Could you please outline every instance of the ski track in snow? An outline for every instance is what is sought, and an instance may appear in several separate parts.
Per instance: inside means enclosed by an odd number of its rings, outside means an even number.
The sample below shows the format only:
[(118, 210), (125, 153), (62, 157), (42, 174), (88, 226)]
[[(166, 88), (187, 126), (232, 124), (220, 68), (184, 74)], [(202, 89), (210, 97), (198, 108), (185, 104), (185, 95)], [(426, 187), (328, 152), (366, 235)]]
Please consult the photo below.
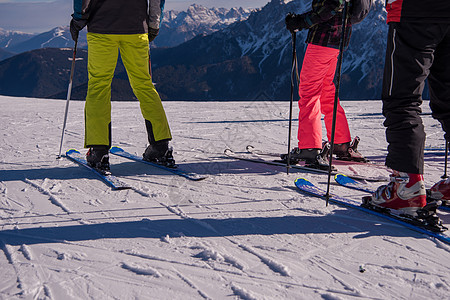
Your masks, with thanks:
[(6, 257), (9, 264), (14, 265), (14, 262), (12, 250), (11, 250), (9, 245), (7, 245), (3, 242), (1, 240), (0, 245)]
[(264, 298), (261, 296), (263, 295), (255, 295), (254, 293), (250, 292), (243, 288), (242, 288), (235, 284), (234, 283), (231, 287), (232, 290), (235, 295), (244, 300), (255, 300)]
[(290, 276), (290, 272), (288, 268), (285, 266), (277, 262), (270, 258), (269, 258), (257, 253), (255, 250), (248, 246), (240, 245), (241, 248), (250, 253), (256, 256), (273, 271), (280, 274), (284, 276)]
[(217, 261), (220, 263), (224, 262), (229, 264), (240, 270), (244, 270), (244, 265), (237, 260), (237, 259), (230, 255), (224, 254), (219, 253), (217, 250), (211, 249), (207, 249), (203, 248), (203, 250), (199, 253), (195, 255), (194, 256), (194, 257), (199, 258), (206, 261), (211, 261), (209, 260)]
[(71, 213), (71, 210), (67, 208), (65, 204), (57, 197), (54, 195), (48, 190), (41, 185), (35, 183), (30, 180), (25, 178), (25, 182), (29, 184), (38, 190), (38, 191), (47, 196), (49, 196), (51, 203), (57, 206), (63, 210), (65, 212), (69, 214)]
[(28, 246), (24, 244), (22, 246), (21, 244), (20, 250), (24, 256), (27, 260), (31, 260), (33, 259), (32, 252), (29, 246)]
[[(301, 295), (309, 299), (408, 299), (412, 298), (443, 299), (450, 291), (449, 266), (450, 246), (377, 218), (334, 205), (326, 207), (322, 200), (298, 193), (293, 187), (293, 180), (302, 175), (322, 186), (326, 181), (324, 175), (296, 172), (286, 175), (282, 168), (235, 161), (225, 158), (222, 153), (225, 148), (243, 152), (249, 143), (262, 150), (273, 152), (286, 152), (284, 133), (288, 128), (286, 102), (258, 102), (212, 103), (176, 102), (164, 103), (171, 123), (175, 158), (182, 167), (209, 176), (203, 182), (192, 182), (145, 165), (115, 157), (111, 158), (113, 173), (129, 184), (132, 190), (113, 191), (88, 171), (67, 160), (53, 161), (61, 132), (62, 117), (53, 113), (57, 108), (64, 112), (64, 101), (0, 97), (0, 102), (19, 101), (21, 106), (6, 105), (0, 116), (5, 128), (2, 143), (0, 178), (1, 253), (0, 298), (20, 297), (61, 299), (112, 298), (130, 299), (149, 294), (156, 298), (211, 299), (235, 298), (246, 299), (294, 299)], [(353, 134), (361, 136), (360, 151), (376, 160), (386, 152), (379, 102), (371, 102), (372, 108), (365, 102), (343, 102)], [(136, 154), (145, 148), (146, 137), (137, 102), (113, 103), (113, 137), (117, 144)], [(75, 102), (71, 107), (65, 145), (79, 149), (83, 139), (83, 103)], [(427, 138), (427, 147), (440, 147), (442, 136), (439, 126), (425, 115), (425, 123), (432, 131)], [(434, 183), (442, 173), (441, 159), (427, 159), (426, 184)], [(363, 194), (332, 185), (332, 189), (356, 199)], [(37, 125), (48, 128), (44, 134), (34, 129)], [(350, 166), (349, 172), (361, 172), (360, 166)], [(385, 172), (381, 167), (372, 172)], [(36, 126), (29, 126), (32, 119)]]
[(138, 266), (131, 264), (123, 263), (122, 262), (121, 267), (137, 274), (140, 275), (152, 276), (157, 278), (161, 277), (161, 274), (156, 270), (150, 267), (146, 267)]
[(189, 279), (185, 276), (179, 272), (175, 270), (175, 271), (180, 279), (185, 282), (188, 286), (197, 291), (197, 292), (202, 298), (207, 299), (212, 299), (208, 296), (201, 290)]
[(26, 245), (22, 245), (16, 252), (17, 247), (13, 247), (0, 241), (0, 246), (6, 256), (9, 263), (13, 268), (17, 277), (17, 287), (20, 291), (19, 294), (26, 297), (29, 296), (33, 296), (33, 298), (52, 297), (51, 289), (46, 285), (42, 279), (45, 273), (45, 272), (41, 267), (29, 262), (23, 262), (17, 254), (19, 250), (28, 261), (32, 260), (30, 249)]

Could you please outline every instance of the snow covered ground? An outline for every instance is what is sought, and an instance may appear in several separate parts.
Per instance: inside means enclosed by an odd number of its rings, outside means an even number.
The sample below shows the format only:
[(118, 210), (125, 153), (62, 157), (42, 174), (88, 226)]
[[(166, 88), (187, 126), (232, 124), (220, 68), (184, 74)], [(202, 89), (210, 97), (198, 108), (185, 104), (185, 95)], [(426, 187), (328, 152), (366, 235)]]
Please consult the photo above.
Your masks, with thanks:
[[(242, 152), (248, 144), (264, 150), (286, 152), (289, 102), (164, 102), (172, 130), (174, 155), (181, 168), (208, 175), (205, 181), (192, 182), (161, 170), (115, 156), (111, 156), (112, 172), (131, 185), (131, 190), (113, 191), (89, 171), (66, 159), (57, 160), (64, 112), (65, 101), (0, 96), (0, 250), (0, 298), (5, 299), (270, 299), (448, 299), (450, 288), (450, 246), (421, 234), (365, 213), (333, 205), (326, 207), (324, 201), (297, 192), (292, 182), (300, 175), (325, 188), (326, 175), (292, 171), (288, 176), (283, 168), (231, 160), (222, 155), (226, 147)], [(371, 159), (382, 161), (386, 147), (380, 101), (343, 102), (353, 134), (361, 137), (360, 151)], [(137, 102), (115, 103), (113, 107), (113, 143), (140, 155), (147, 144), (144, 126)], [(83, 148), (83, 102), (71, 101), (64, 148)], [(432, 119), (426, 102), (423, 107), (427, 134), (426, 148), (443, 148), (443, 134), (439, 124)], [(428, 187), (443, 175), (443, 156), (427, 155), (425, 180)], [(332, 192), (359, 198), (362, 194), (332, 184)], [(441, 214), (441, 218), (449, 225), (450, 215)], [(293, 138), (298, 125), (294, 122)]]

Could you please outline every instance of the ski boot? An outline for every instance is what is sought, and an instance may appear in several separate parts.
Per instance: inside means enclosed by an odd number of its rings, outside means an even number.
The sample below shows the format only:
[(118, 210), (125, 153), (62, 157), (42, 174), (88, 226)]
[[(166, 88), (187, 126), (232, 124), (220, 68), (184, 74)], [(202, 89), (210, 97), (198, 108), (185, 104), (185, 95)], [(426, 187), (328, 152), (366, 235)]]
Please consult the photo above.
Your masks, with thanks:
[(436, 210), (438, 206), (436, 202), (431, 203), (427, 203), (427, 194), (423, 180), (422, 174), (411, 174), (394, 171), (390, 176), (390, 181), (387, 185), (383, 185), (378, 188), (372, 196), (364, 197), (362, 206), (383, 213), (392, 215), (412, 224), (437, 232), (441, 232), (448, 229), (443, 226), (441, 221), (437, 215)]
[(110, 170), (109, 157), (109, 147), (107, 146), (94, 146), (90, 148), (89, 149), (86, 155), (86, 160), (89, 166), (93, 167), (94, 168), (103, 172), (107, 172)]
[(444, 206), (450, 206), (450, 179), (445, 179), (447, 180), (442, 180), (438, 182), (434, 185), (427, 191), (427, 198), (429, 201), (442, 201), (438, 204), (440, 204)]
[(167, 167), (174, 168), (176, 167), (175, 161), (173, 157), (173, 149), (169, 145), (169, 140), (164, 140), (156, 142), (149, 145), (146, 149), (143, 155), (143, 159), (147, 161), (156, 163)]
[(291, 150), (290, 154), (282, 154), (281, 158), (284, 163), (287, 163), (289, 155), (290, 157), (290, 164), (297, 164), (300, 160), (305, 161), (305, 166), (307, 167), (324, 170), (328, 170), (329, 166), (328, 156), (330, 148), (330, 146), (327, 142), (322, 149), (318, 148), (300, 149), (297, 147)]
[(370, 204), (383, 208), (386, 208), (397, 211), (401, 213), (415, 217), (417, 216), (417, 210), (422, 208), (427, 204), (426, 197), (426, 191), (423, 180), (423, 176), (420, 174), (410, 174), (394, 171), (390, 176), (390, 182), (386, 185), (380, 186), (370, 198)]
[(357, 135), (350, 144), (350, 142), (338, 144), (335, 144), (333, 148), (333, 154), (335, 154), (338, 160), (352, 161), (363, 162), (368, 162), (368, 161), (357, 149), (360, 139)]

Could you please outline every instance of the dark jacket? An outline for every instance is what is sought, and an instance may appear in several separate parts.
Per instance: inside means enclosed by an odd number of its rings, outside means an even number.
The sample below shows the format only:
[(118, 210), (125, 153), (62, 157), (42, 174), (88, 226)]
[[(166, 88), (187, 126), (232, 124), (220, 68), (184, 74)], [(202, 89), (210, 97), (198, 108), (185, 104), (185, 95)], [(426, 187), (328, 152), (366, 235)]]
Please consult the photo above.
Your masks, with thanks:
[(88, 32), (107, 34), (138, 34), (147, 33), (149, 27), (155, 30), (159, 29), (163, 11), (165, 0), (74, 0), (74, 12), (73, 17), (78, 20), (87, 20)]
[[(312, 0), (312, 10), (301, 15), (309, 26), (309, 30), (306, 42), (307, 43), (333, 48), (339, 48), (340, 43), (342, 36), (342, 28), (344, 0)], [(351, 24), (347, 23), (346, 42), (345, 46), (347, 46), (349, 42), (351, 33)]]
[(450, 23), (450, 0), (386, 0), (386, 9), (388, 13), (387, 18), (387, 23), (392, 22), (412, 22), (435, 23)]

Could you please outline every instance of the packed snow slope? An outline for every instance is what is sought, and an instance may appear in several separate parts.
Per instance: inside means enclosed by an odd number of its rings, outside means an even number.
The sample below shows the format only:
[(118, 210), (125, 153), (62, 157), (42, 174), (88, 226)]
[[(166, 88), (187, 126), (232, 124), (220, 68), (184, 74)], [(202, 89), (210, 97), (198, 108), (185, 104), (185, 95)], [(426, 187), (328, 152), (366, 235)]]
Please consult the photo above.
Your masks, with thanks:
[[(450, 246), (404, 227), (365, 213), (334, 205), (325, 206), (324, 200), (298, 193), (293, 183), (297, 177), (305, 177), (322, 187), (326, 184), (326, 175), (293, 171), (288, 176), (283, 168), (232, 160), (223, 156), (225, 147), (241, 152), (249, 144), (265, 151), (286, 152), (289, 102), (164, 102), (165, 108), (172, 128), (174, 155), (181, 168), (209, 176), (204, 181), (193, 182), (156, 168), (114, 156), (110, 159), (112, 172), (133, 187), (129, 190), (113, 191), (88, 170), (64, 158), (57, 160), (64, 114), (65, 101), (0, 96), (0, 218), (0, 298), (5, 299), (447, 299), (450, 291)], [(361, 136), (360, 151), (374, 161), (382, 161), (387, 152), (380, 101), (344, 102), (352, 134)], [(138, 102), (114, 102), (112, 106), (113, 144), (140, 155), (147, 144)], [(70, 102), (64, 148), (83, 148), (83, 102)], [(432, 119), (426, 102), (423, 115), (427, 133), (426, 148), (443, 148), (443, 135), (440, 125)], [(425, 180), (428, 187), (443, 175), (443, 157), (430, 150), (427, 154)], [(359, 199), (364, 194), (332, 184), (331, 192)], [(450, 215), (441, 212), (440, 217), (448, 224)], [(354, 171), (371, 173), (370, 167)], [(294, 122), (293, 136), (298, 125)]]

